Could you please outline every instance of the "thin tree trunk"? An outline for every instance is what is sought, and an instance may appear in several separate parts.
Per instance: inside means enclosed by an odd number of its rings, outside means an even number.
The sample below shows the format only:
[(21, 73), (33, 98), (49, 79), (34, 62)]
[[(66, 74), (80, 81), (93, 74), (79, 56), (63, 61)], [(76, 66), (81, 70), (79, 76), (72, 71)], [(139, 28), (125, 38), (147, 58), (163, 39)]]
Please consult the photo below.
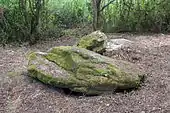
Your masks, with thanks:
[(38, 28), (40, 16), (40, 13), (42, 5), (41, 1), (43, 0), (36, 0), (35, 7), (35, 11), (32, 17), (31, 24), (31, 34), (38, 33)]
[(100, 12), (100, 8), (101, 0), (92, 0), (93, 14), (93, 30), (98, 30), (99, 28)]
[(31, 25), (31, 27), (30, 32), (31, 36), (30, 39), (31, 37), (31, 42), (29, 43), (36, 43), (37, 39), (38, 41), (39, 35), (39, 28), (40, 14), (41, 10), (43, 6), (43, 1), (45, 0), (35, 0), (33, 4), (32, 2), (32, 6), (34, 3), (35, 7), (32, 7), (31, 11), (32, 10)]
[(116, 0), (112, 0), (107, 3), (107, 4), (102, 7), (101, 8), (101, 4), (102, 0), (92, 0), (93, 14), (93, 30), (96, 31), (94, 30), (99, 30), (101, 27), (100, 20), (101, 22), (101, 12), (107, 7), (115, 1)]

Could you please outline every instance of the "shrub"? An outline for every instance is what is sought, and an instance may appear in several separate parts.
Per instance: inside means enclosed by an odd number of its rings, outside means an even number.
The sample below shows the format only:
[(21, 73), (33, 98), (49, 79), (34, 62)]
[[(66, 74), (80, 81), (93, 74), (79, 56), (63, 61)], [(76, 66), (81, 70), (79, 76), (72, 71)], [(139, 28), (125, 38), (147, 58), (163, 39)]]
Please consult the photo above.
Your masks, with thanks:
[[(53, 16), (48, 9), (47, 4), (48, 6), (48, 4), (47, 0), (2, 0), (0, 3), (4, 10), (4, 14), (2, 20), (1, 18), (0, 27), (0, 39), (1, 43), (6, 43), (15, 42), (20, 43), (28, 41), (29, 42), (34, 43), (39, 40), (46, 37), (45, 34), (50, 34), (50, 32), (55, 32), (52, 30), (56, 29), (57, 33), (55, 36), (57, 37), (60, 33), (57, 23), (55, 25)], [(50, 37), (50, 35), (47, 36)]]
[(138, 32), (166, 32), (170, 30), (170, 2), (167, 0), (123, 0), (116, 0), (113, 4), (108, 6), (104, 11), (103, 14), (103, 30), (107, 32), (123, 32), (127, 31)]

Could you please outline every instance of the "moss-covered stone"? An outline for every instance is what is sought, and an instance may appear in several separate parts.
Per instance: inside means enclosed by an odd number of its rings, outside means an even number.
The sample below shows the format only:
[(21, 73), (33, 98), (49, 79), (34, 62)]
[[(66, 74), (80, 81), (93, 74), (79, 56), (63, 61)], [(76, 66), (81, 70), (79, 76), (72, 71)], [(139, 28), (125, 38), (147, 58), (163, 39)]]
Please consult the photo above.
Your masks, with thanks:
[(77, 47), (65, 46), (61, 46), (59, 47), (55, 47), (51, 49), (46, 53), (37, 53), (35, 52), (30, 55), (29, 56), (28, 71), (30, 76), (31, 76), (38, 79), (43, 82), (43, 83), (52, 85), (56, 87), (67, 88), (68, 88), (73, 91), (77, 92), (81, 92), (87, 94), (100, 94), (105, 92), (109, 92), (119, 89), (139, 88), (141, 82), (141, 78), (139, 76), (138, 70), (130, 63), (122, 61), (114, 60), (96, 53), (82, 48)]
[(77, 45), (79, 47), (87, 49), (98, 53), (103, 53), (105, 50), (105, 44), (107, 37), (105, 34), (99, 31), (95, 31), (97, 32), (94, 32), (88, 35), (81, 38)]

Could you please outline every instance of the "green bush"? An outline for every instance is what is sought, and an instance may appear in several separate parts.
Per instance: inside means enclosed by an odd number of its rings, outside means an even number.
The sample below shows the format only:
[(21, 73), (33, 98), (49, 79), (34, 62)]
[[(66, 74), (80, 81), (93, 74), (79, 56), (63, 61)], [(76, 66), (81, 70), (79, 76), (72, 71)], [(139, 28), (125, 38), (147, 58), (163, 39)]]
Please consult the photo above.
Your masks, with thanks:
[(58, 20), (55, 20), (59, 22), (61, 27), (68, 28), (76, 27), (77, 25), (86, 23), (86, 22), (90, 21), (91, 17), (91, 13), (90, 15), (89, 10), (88, 8), (90, 7), (89, 4), (90, 1), (84, 0), (61, 0), (55, 1), (57, 0), (53, 0), (50, 2), (54, 4), (51, 9), (55, 15), (57, 19)]
[[(1, 6), (4, 10), (4, 14), (3, 17), (0, 22), (0, 42), (3, 43), (17, 42), (18, 43), (27, 42), (34, 43), (39, 40), (41, 39), (45, 39), (47, 37), (57, 37), (59, 36), (61, 31), (60, 30), (58, 26), (58, 23), (54, 23), (55, 19), (51, 12), (49, 10), (47, 6), (48, 4), (47, 0), (3, 0), (1, 1), (0, 2), (0, 8)], [(54, 32), (55, 29), (55, 34), (50, 32)], [(52, 34), (52, 36), (49, 35)]]
[[(17, 43), (28, 42), (34, 43), (40, 40), (45, 40), (51, 38), (55, 38), (61, 36), (63, 30), (77, 27), (79, 28), (88, 25), (92, 23), (92, 11), (91, 0), (0, 0), (0, 8), (4, 8), (4, 18), (0, 17), (0, 43), (4, 43), (17, 42)], [(102, 30), (106, 32), (166, 32), (170, 31), (170, 4), (169, 0), (116, 0), (111, 4), (105, 8), (103, 12), (101, 12), (101, 22)], [(102, 5), (106, 5), (110, 0), (102, 0)], [(35, 5), (40, 1), (39, 5)], [(39, 12), (36, 11), (39, 10)]]
[[(51, 37), (53, 38), (58, 37), (62, 34), (61, 30), (67, 28), (78, 27), (78, 26), (88, 22), (91, 18), (91, 16), (89, 12), (89, 2), (84, 0), (2, 0), (0, 2), (0, 8), (4, 8), (5, 12), (4, 17), (2, 21), (0, 21), (0, 42), (3, 43), (18, 42), (16, 43), (29, 42), (34, 43), (41, 39), (42, 40), (47, 39)], [(37, 10), (39, 10), (35, 8), (39, 8), (40, 12), (38, 12), (39, 13), (38, 22), (36, 22), (37, 19)], [(40, 1), (40, 5), (35, 5), (39, 2)], [(38, 6), (41, 5), (41, 7)]]
[(124, 0), (116, 0), (113, 4), (109, 5), (104, 11), (102, 16), (103, 18), (103, 30), (107, 32), (126, 32), (124, 31), (133, 32), (166, 32), (170, 30), (170, 4), (169, 0)]

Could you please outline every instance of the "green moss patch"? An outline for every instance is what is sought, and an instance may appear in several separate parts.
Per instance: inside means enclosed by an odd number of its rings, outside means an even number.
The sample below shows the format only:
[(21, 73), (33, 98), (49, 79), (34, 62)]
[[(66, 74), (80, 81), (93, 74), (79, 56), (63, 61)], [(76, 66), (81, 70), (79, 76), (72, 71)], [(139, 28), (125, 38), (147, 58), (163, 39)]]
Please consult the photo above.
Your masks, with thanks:
[(88, 35), (81, 38), (77, 45), (79, 47), (87, 49), (98, 53), (103, 53), (105, 50), (105, 42), (107, 38), (107, 36), (103, 33), (99, 31), (95, 31), (97, 32), (94, 32)]

